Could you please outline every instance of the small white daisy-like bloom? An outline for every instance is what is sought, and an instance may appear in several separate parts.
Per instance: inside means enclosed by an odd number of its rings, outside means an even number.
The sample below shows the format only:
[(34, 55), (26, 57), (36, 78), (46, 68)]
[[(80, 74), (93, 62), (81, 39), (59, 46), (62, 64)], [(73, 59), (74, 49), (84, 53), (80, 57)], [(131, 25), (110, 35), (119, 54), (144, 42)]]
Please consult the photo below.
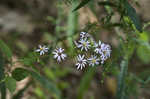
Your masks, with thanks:
[(86, 39), (81, 39), (77, 45), (78, 48), (81, 48), (81, 51), (86, 50), (84, 51), (88, 51), (89, 48), (90, 50), (90, 46), (91, 46), (89, 41)]
[(80, 53), (77, 57), (77, 64), (76, 62), (77, 69), (81, 69), (81, 70), (86, 66), (87, 62), (86, 58), (85, 60), (85, 55), (80, 55)]
[(90, 35), (86, 32), (82, 32), (81, 31), (80, 36), (81, 39), (90, 37)]
[(60, 48), (56, 48), (52, 53), (54, 54), (54, 59), (57, 59), (58, 62), (62, 62), (60, 61), (65, 60), (65, 58), (68, 56), (62, 52), (64, 52), (64, 49)]
[(40, 48), (35, 50), (35, 51), (40, 53), (40, 55), (44, 55), (46, 51), (47, 53), (49, 49), (50, 48), (48, 48), (44, 45), (45, 46), (39, 45), (38, 47)]
[(100, 59), (99, 58), (98, 59), (96, 55), (91, 55), (91, 57), (87, 60), (89, 60), (89, 64), (90, 66), (94, 66), (99, 64)]
[(94, 47), (96, 47), (94, 51), (95, 52), (98, 54), (101, 54), (102, 52), (101, 46), (103, 43), (99, 40), (98, 44), (96, 43), (95, 42)]
[(101, 54), (101, 63), (103, 64), (105, 60), (107, 60), (110, 56), (111, 52), (111, 48), (110, 45), (106, 44), (103, 43), (101, 46), (102, 53)]

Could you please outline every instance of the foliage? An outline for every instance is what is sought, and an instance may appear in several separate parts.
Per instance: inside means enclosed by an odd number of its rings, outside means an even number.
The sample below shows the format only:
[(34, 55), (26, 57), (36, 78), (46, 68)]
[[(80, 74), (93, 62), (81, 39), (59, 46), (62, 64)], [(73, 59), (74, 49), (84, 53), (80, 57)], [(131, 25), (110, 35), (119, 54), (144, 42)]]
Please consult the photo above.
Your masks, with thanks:
[(90, 84), (91, 81), (93, 77), (96, 72), (95, 73), (96, 67), (93, 68), (88, 68), (87, 72), (86, 72), (81, 81), (79, 87), (78, 91), (78, 95), (77, 98), (79, 99), (83, 99), (84, 94), (87, 89), (89, 88)]
[(16, 81), (20, 81), (27, 77), (28, 75), (28, 71), (27, 73), (26, 69), (20, 68), (16, 68), (16, 69), (12, 71), (12, 76)]
[(6, 85), (6, 86), (9, 90), (12, 94), (15, 90), (16, 88), (16, 80), (11, 77), (6, 77), (5, 81)]
[[(138, 15), (136, 9), (131, 5), (138, 2), (136, 1), (129, 2), (129, 0), (104, 0), (100, 1), (94, 0), (63, 0), (66, 5), (64, 5), (62, 1), (55, 1), (56, 5), (57, 17), (52, 16), (48, 16), (46, 20), (53, 27), (52, 31), (45, 32), (40, 35), (41, 36), (39, 42), (44, 44), (48, 50), (43, 50), (45, 47), (39, 48), (40, 52), (42, 50), (44, 54), (40, 55), (36, 50), (35, 45), (33, 45), (31, 49), (27, 47), (22, 47), (27, 49), (21, 51), (17, 49), (22, 45), (17, 45), (13, 42), (10, 43), (4, 39), (0, 39), (0, 83), (1, 99), (7, 99), (7, 89), (12, 93), (12, 99), (20, 99), (23, 95), (29, 88), (30, 86), (34, 87), (32, 91), (37, 99), (47, 99), (51, 98), (58, 99), (67, 99), (71, 92), (76, 93), (76, 99), (83, 99), (85, 98), (90, 87), (92, 87), (91, 82), (97, 83), (97, 81), (102, 83), (98, 83), (98, 87), (99, 86), (108, 81), (106, 80), (108, 76), (114, 78), (117, 83), (113, 84), (114, 86), (117, 85), (114, 93), (116, 94), (111, 96), (116, 99), (130, 99), (131, 96), (137, 99), (140, 88), (147, 89), (150, 87), (146, 87), (150, 84), (150, 74), (148, 66), (150, 62), (150, 47), (149, 40), (150, 36), (147, 28), (150, 24), (150, 22), (145, 23), (141, 21)], [(111, 53), (111, 57), (102, 64), (95, 66), (88, 67), (82, 71), (78, 71), (75, 67), (75, 58), (78, 54), (84, 54), (89, 57), (91, 53), (93, 54), (94, 52), (87, 53), (86, 51), (78, 50), (78, 47), (74, 46), (75, 40), (78, 40), (79, 32), (88, 32), (93, 38), (89, 41), (93, 42), (98, 40), (101, 35), (107, 36), (108, 40), (104, 42), (110, 41), (112, 49)], [(59, 57), (64, 61), (60, 61), (54, 60), (58, 57), (53, 56), (53, 51), (58, 52), (58, 47), (63, 47), (61, 51), (67, 53), (67, 58)], [(87, 22), (84, 26), (84, 28), (80, 27), (82, 23), (80, 19), (82, 12), (84, 16), (92, 17), (92, 21)], [(17, 87), (16, 83), (24, 80), (26, 78), (30, 78), (27, 83), (20, 91), (15, 88)], [(103, 10), (104, 16), (99, 15), (97, 8), (99, 7)], [(115, 38), (117, 43), (115, 45), (110, 38)], [(74, 82), (76, 81), (75, 89), (70, 89), (74, 87)], [(97, 98), (94, 96), (89, 96), (92, 99)], [(63, 53), (54, 53), (58, 56)], [(87, 9), (84, 11), (79, 11), (79, 9)], [(16, 61), (12, 60), (17, 56)], [(19, 67), (15, 66), (15, 64), (19, 64)], [(68, 16), (66, 14), (66, 10), (69, 12), (67, 12)], [(119, 17), (115, 18), (117, 14)], [(84, 20), (88, 21), (88, 18)], [(18, 53), (24, 53), (22, 54), (16, 54)], [(16, 47), (15, 51), (13, 48)], [(93, 16), (90, 15), (91, 12)], [(100, 69), (102, 71), (97, 71)], [(94, 46), (94, 43), (91, 44)], [(91, 48), (94, 50), (94, 47)], [(67, 7), (70, 9), (66, 9)], [(86, 66), (89, 64), (88, 62)]]

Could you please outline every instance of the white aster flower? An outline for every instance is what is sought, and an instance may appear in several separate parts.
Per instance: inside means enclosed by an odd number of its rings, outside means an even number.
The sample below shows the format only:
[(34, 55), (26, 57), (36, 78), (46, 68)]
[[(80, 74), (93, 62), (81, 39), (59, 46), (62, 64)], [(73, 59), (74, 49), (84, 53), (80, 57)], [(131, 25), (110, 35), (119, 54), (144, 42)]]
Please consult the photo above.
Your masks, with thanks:
[(84, 55), (81, 56), (80, 53), (77, 57), (77, 64), (76, 62), (77, 69), (81, 69), (82, 70), (85, 66), (87, 63), (87, 61), (84, 57), (86, 56)]
[(81, 39), (77, 45), (78, 48), (81, 48), (81, 51), (86, 50), (84, 51), (88, 51), (89, 48), (90, 50), (90, 46), (91, 46), (89, 41), (86, 39)]
[(49, 49), (50, 48), (48, 48), (44, 45), (45, 46), (39, 45), (38, 47), (40, 48), (35, 50), (35, 51), (40, 53), (40, 55), (44, 55), (46, 51), (47, 53)]
[(90, 35), (86, 32), (82, 32), (81, 31), (80, 36), (81, 39), (90, 37)]
[(58, 62), (62, 62), (60, 61), (65, 60), (65, 58), (68, 56), (62, 52), (64, 52), (64, 49), (60, 48), (56, 48), (52, 53), (54, 54), (54, 59), (57, 59)]
[(101, 46), (101, 52), (102, 50), (101, 57), (101, 63), (103, 64), (105, 60), (107, 60), (110, 56), (111, 52), (111, 48), (110, 45), (106, 44), (103, 43)]
[(94, 51), (95, 52), (98, 54), (101, 54), (102, 52), (101, 46), (102, 44), (100, 40), (99, 40), (98, 44), (96, 43), (95, 42), (94, 47), (96, 47)]
[(89, 65), (91, 66), (98, 65), (100, 60), (99, 58), (96, 57), (98, 56), (92, 55), (91, 56), (88, 60), (89, 60)]

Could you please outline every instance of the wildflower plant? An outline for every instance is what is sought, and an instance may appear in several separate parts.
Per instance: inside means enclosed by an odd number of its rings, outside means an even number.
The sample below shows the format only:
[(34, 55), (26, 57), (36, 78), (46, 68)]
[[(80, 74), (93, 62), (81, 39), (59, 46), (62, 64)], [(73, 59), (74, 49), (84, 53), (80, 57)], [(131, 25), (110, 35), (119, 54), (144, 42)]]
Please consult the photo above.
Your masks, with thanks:
[[(85, 28), (78, 28), (78, 10), (86, 5), (88, 6), (93, 13), (95, 13), (96, 9), (94, 1), (90, 0), (83, 0), (80, 2), (77, 0), (62, 0), (71, 5), (72, 9), (67, 9), (69, 10), (67, 18), (67, 24), (65, 24), (64, 19), (66, 22), (66, 15), (63, 8), (62, 1), (58, 1), (57, 8), (59, 13), (57, 19), (50, 17), (47, 18), (55, 25), (54, 34), (48, 33), (43, 33), (47, 38), (46, 45), (42, 44), (37, 47), (33, 46), (32, 50), (29, 50), (29, 52), (23, 52), (25, 53), (21, 58), (12, 52), (11, 48), (6, 44), (5, 40), (0, 40), (0, 87), (1, 95), (0, 99), (6, 99), (7, 87), (11, 93), (15, 92), (16, 88), (16, 82), (23, 80), (28, 77), (32, 77), (34, 79), (29, 79), (27, 83), (24, 88), (18, 91), (15, 94), (12, 99), (18, 99), (27, 88), (34, 83), (40, 83), (43, 87), (36, 86), (35, 94), (40, 94), (40, 98), (45, 99), (53, 98), (56, 99), (61, 99), (66, 98), (63, 94), (64, 89), (70, 87), (69, 82), (61, 80), (73, 73), (72, 71), (85, 73), (81, 78), (80, 84), (76, 84), (80, 87), (77, 90), (77, 99), (83, 99), (84, 95), (96, 73), (102, 80), (104, 83), (106, 78), (110, 75), (114, 77), (119, 77), (113, 82), (117, 82), (117, 87), (114, 93), (115, 99), (121, 99), (130, 98), (131, 94), (133, 95), (138, 90), (134, 90), (130, 87), (138, 88), (137, 85), (145, 86), (150, 82), (149, 77), (140, 78), (136, 74), (128, 72), (128, 68), (130, 64), (130, 60), (136, 59), (137, 58), (132, 58), (134, 54), (141, 60), (143, 61), (143, 64), (148, 64), (150, 57), (150, 47), (148, 35), (146, 28), (150, 23), (143, 23), (145, 27), (142, 27), (141, 23), (135, 9), (133, 8), (128, 0), (111, 0), (95, 1), (99, 6), (103, 6), (103, 9), (105, 9), (106, 16), (99, 19), (94, 23), (90, 22), (87, 24), (85, 24)], [(101, 33), (102, 30), (106, 30), (108, 32), (112, 32), (108, 35), (106, 35), (109, 40), (105, 40), (101, 39), (97, 35)], [(113, 32), (113, 36), (118, 40), (116, 45), (112, 42), (109, 35)], [(112, 19), (116, 13), (120, 16), (118, 21)], [(42, 88), (47, 89), (47, 91), (40, 92)], [(50, 96), (46, 96), (48, 91), (52, 94)], [(16, 62), (21, 67), (15, 67)], [(26, 47), (19, 47), (23, 49)], [(99, 69), (102, 72), (98, 72)], [(34, 50), (35, 47), (37, 48)]]
[[(103, 43), (99, 40), (98, 43), (93, 39), (92, 35), (91, 35), (87, 32), (80, 32), (79, 39), (76, 41), (74, 41), (75, 47), (76, 45), (77, 50), (80, 50), (79, 53), (77, 52), (78, 55), (79, 54), (80, 57), (78, 57), (78, 59), (77, 63), (79, 66), (78, 65), (77, 70), (80, 66), (79, 62), (80, 58), (81, 60), (84, 58), (80, 56), (80, 54), (86, 54), (82, 56), (86, 57), (87, 60), (86, 61), (90, 64), (86, 64), (87, 67), (87, 65), (92, 66), (97, 66), (95, 65), (99, 66), (101, 62), (101, 66), (104, 62), (105, 61), (109, 58), (110, 58), (111, 50), (111, 49), (110, 45)], [(96, 55), (91, 54), (93, 53)], [(85, 67), (84, 65), (83, 67)], [(89, 57), (91, 58), (88, 58)], [(82, 71), (82, 68), (81, 69)]]

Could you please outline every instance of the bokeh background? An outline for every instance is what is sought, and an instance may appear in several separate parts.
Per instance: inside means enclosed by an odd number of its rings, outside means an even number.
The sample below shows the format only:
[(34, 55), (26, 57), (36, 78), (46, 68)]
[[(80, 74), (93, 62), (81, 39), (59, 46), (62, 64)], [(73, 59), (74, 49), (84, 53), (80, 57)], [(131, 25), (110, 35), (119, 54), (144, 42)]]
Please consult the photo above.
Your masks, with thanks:
[[(45, 44), (49, 46), (54, 43), (56, 39), (65, 36), (65, 38), (57, 43), (67, 49), (66, 51), (70, 54), (69, 49), (70, 44), (68, 40), (69, 36), (67, 35), (73, 35), (76, 37), (80, 32), (86, 28), (91, 27), (89, 33), (97, 40), (101, 40), (108, 43), (112, 46), (113, 51), (112, 56), (117, 57), (120, 52), (118, 52), (118, 47), (119, 41), (114, 30), (100, 27), (102, 24), (101, 19), (107, 16), (107, 14), (104, 7), (97, 4), (93, 1), (83, 8), (82, 8), (76, 12), (72, 12), (72, 10), (79, 2), (75, 4), (68, 0), (0, 0), (0, 37), (11, 49), (13, 53), (12, 61), (14, 62), (13, 67), (9, 68), (11, 72), (15, 67), (23, 67), (30, 68), (30, 66), (26, 66), (22, 63), (17, 61), (21, 58), (28, 56), (28, 53), (34, 50), (40, 44)], [(62, 63), (58, 63), (51, 58), (48, 57), (43, 59), (46, 66), (42, 66), (38, 63), (34, 63), (34, 67), (38, 69), (42, 75), (43, 75), (49, 80), (55, 83), (58, 87), (62, 94), (62, 99), (76, 99), (80, 91), (80, 86), (82, 89), (81, 79), (83, 79), (86, 69), (81, 71), (77, 70), (74, 64), (74, 59), (68, 59)], [(115, 99), (117, 75), (119, 71), (119, 66), (116, 64), (112, 64), (111, 70), (109, 67), (108, 73), (103, 73), (103, 69), (100, 67), (97, 68), (96, 72), (87, 86), (87, 90), (83, 92), (84, 94), (83, 99)], [(8, 90), (7, 99), (12, 99), (20, 90), (24, 89), (21, 99), (54, 99), (55, 95), (42, 86), (38, 81), (34, 80), (30, 77), (27, 78), (17, 83), (16, 91), (12, 94)], [(134, 53), (130, 61), (129, 66), (129, 71), (134, 75), (138, 75), (144, 79), (150, 76), (150, 49), (143, 46), (139, 46)], [(150, 83), (142, 87), (141, 88), (141, 84), (133, 80), (129, 75), (128, 82), (129, 91), (131, 94), (129, 99), (150, 99)], [(129, 0), (136, 9), (141, 21), (143, 25), (150, 21), (150, 0)], [(149, 44), (150, 34), (150, 27), (146, 27), (144, 32), (143, 37)], [(116, 21), (120, 18), (116, 13), (112, 19)], [(6, 73), (8, 68), (6, 66)], [(94, 25), (93, 23), (99, 23)], [(121, 34), (124, 36), (124, 33)]]

